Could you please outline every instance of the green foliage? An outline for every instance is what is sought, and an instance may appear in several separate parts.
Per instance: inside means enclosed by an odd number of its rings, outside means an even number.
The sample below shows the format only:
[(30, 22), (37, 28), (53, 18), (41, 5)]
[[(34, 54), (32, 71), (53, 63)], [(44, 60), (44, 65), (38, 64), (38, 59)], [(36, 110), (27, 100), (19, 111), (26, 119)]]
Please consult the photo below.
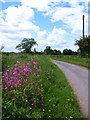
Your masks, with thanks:
[(51, 54), (52, 51), (50, 45), (49, 47), (48, 45), (44, 51), (45, 54)]
[(64, 49), (63, 51), (63, 55), (71, 55), (78, 54), (70, 49)]
[(68, 55), (62, 56), (64, 55), (60, 56), (51, 56), (52, 59), (58, 60), (71, 63), (82, 66), (89, 68), (90, 68), (90, 59), (88, 58), (83, 58), (79, 56), (72, 56)]
[(31, 48), (35, 45), (37, 44), (35, 40), (33, 38), (29, 39), (30, 38), (24, 38), (20, 44), (16, 46), (17, 49), (22, 50), (27, 53), (30, 53), (31, 52)]
[(90, 57), (90, 36), (86, 37), (83, 38), (85, 39), (81, 38), (79, 39), (81, 40), (76, 40), (75, 46), (76, 45), (80, 48), (78, 49), (79, 51), (81, 56), (84, 57)]
[[(45, 54), (50, 55), (62, 55), (61, 51), (56, 49), (52, 50), (50, 46), (47, 46), (44, 51)], [(75, 52), (70, 49), (64, 49), (63, 51), (63, 55), (77, 55), (79, 53), (75, 51)]]
[[(19, 116), (21, 118), (27, 118), (26, 116), (28, 115), (29, 118), (36, 117), (40, 117), (40, 111), (38, 115), (35, 113), (38, 113), (37, 108), (41, 110), (43, 107), (43, 100), (44, 102), (43, 95), (43, 85), (42, 80), (39, 75), (40, 69), (37, 68), (37, 62), (35, 61), (28, 62), (22, 61), (24, 62), (17, 62), (14, 66), (9, 68), (8, 70), (3, 73), (3, 106), (3, 115), (2, 113), (3, 119), (4, 119), (8, 117), (11, 118), (15, 118), (15, 119)], [(26, 109), (27, 107), (27, 111)]]
[[(43, 107), (42, 105), (36, 105), (33, 109), (30, 107), (31, 103), (31, 97), (32, 99), (31, 93), (33, 93), (33, 91), (28, 91), (28, 87), (26, 87), (26, 92), (27, 90), (28, 97), (24, 97), (22, 92), (17, 89), (13, 90), (10, 94), (10, 95), (4, 93), (4, 92), (2, 93), (3, 101), (3, 119), (8, 119), (6, 118), (13, 119), (25, 119), (42, 118), (47, 119), (51, 118), (52, 119), (56, 118), (59, 119), (64, 118), (70, 119), (71, 117), (74, 118), (82, 118), (83, 116), (78, 105), (76, 96), (74, 94), (72, 89), (67, 81), (67, 80), (62, 72), (57, 66), (52, 63), (50, 58), (48, 56), (44, 55), (34, 55), (32, 56), (28, 54), (26, 54), (22, 53), (24, 54), (11, 55), (13, 54), (6, 56), (8, 55), (3, 56), (3, 60), (6, 59), (7, 59), (7, 64), (4, 63), (3, 66), (5, 68), (3, 71), (3, 72), (7, 70), (8, 69), (7, 65), (8, 66), (12, 67), (16, 62), (17, 61), (27, 61), (34, 60), (38, 62), (37, 67), (41, 70), (40, 74), (37, 79), (37, 82), (35, 82), (35, 86), (40, 80), (41, 78), (42, 82), (43, 88), (42, 94), (44, 99), (43, 103)], [(35, 89), (34, 94), (35, 92), (34, 96), (40, 104), (40, 98), (38, 99), (36, 95), (36, 91), (37, 92)]]
[(54, 51), (53, 49), (51, 54), (54, 55), (61, 55), (61, 51), (59, 50), (54, 49)]
[(50, 55), (61, 55), (61, 51), (59, 50), (55, 50), (57, 49), (52, 50), (50, 46), (47, 46), (44, 51), (45, 54)]

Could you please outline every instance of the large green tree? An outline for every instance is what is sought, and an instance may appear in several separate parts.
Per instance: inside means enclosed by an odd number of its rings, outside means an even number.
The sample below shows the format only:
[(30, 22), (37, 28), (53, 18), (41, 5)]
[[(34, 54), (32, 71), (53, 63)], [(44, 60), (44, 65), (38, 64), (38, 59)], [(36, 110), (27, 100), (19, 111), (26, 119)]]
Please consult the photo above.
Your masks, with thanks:
[(50, 46), (46, 46), (45, 50), (44, 51), (45, 54), (51, 54), (52, 50)]
[(63, 55), (74, 55), (74, 51), (73, 51), (70, 49), (64, 49), (63, 51)]
[(55, 50), (57, 49), (52, 50), (52, 48), (50, 46), (46, 46), (46, 47), (44, 51), (45, 54), (52, 55), (61, 55), (61, 51), (59, 50)]
[(21, 43), (16, 46), (16, 47), (18, 50), (22, 50), (27, 53), (30, 53), (31, 52), (31, 48), (35, 45), (37, 45), (36, 40), (35, 42), (34, 38), (24, 38)]
[(61, 55), (61, 51), (56, 49), (52, 50), (52, 55)]
[(81, 56), (86, 56), (90, 57), (90, 36), (87, 37), (87, 36), (83, 38), (80, 38), (80, 40), (76, 40), (75, 46), (76, 45), (80, 48), (78, 50)]

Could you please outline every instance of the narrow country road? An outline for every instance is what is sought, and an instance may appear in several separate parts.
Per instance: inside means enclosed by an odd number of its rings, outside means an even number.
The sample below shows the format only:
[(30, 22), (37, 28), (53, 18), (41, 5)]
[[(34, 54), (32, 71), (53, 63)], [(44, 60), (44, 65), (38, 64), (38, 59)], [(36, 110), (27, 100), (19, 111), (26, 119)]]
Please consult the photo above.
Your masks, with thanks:
[(89, 70), (83, 67), (78, 66), (73, 64), (68, 63), (55, 60), (52, 60), (52, 62), (56, 64), (64, 73), (68, 80), (76, 95), (81, 109), (85, 117), (88, 118), (88, 72), (90, 72), (90, 71), (87, 71)]

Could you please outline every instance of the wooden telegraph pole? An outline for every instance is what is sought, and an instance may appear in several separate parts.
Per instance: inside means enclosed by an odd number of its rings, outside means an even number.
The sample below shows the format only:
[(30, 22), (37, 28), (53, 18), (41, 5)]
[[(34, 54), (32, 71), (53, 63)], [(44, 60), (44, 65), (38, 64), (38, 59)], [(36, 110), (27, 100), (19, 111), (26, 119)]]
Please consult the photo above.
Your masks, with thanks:
[(83, 14), (83, 40), (84, 38), (84, 20), (85, 16)]

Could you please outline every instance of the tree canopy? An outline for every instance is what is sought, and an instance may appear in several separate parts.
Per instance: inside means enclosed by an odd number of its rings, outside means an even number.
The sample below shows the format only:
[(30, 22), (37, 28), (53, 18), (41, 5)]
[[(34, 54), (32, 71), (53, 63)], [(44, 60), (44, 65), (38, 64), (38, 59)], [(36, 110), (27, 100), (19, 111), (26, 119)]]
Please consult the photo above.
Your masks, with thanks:
[(75, 46), (76, 45), (80, 48), (78, 50), (81, 56), (86, 56), (90, 57), (90, 36), (87, 37), (87, 36), (83, 38), (80, 38), (80, 40), (76, 40)]
[(31, 48), (35, 45), (37, 44), (35, 40), (33, 39), (35, 38), (24, 38), (21, 43), (16, 46), (16, 47), (18, 50), (22, 50), (27, 53), (31, 52)]
[(45, 54), (51, 54), (52, 50), (50, 46), (46, 46), (45, 50), (44, 51)]
[(70, 49), (64, 49), (63, 51), (63, 55), (74, 55), (74, 51), (73, 51)]
[(59, 50), (55, 50), (57, 49), (52, 50), (50, 46), (46, 46), (45, 50), (44, 51), (45, 54), (52, 55), (61, 55), (61, 51)]

